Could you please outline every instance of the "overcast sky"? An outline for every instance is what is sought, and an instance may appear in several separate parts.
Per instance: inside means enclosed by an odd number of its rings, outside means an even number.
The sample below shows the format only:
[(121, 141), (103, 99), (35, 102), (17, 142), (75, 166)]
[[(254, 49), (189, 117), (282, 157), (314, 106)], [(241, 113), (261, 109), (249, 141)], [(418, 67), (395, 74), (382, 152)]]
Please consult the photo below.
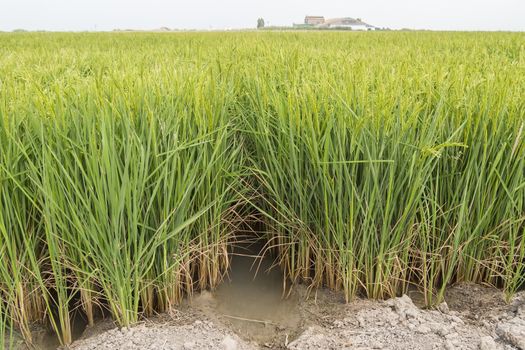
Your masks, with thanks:
[(525, 31), (525, 0), (362, 0), (358, 1), (342, 0), (90, 0), (0, 0), (0, 30), (11, 30), (21, 28), (31, 30), (68, 30), (76, 31), (85, 30), (140, 29), (155, 29), (163, 26), (172, 28), (189, 29), (219, 29), (255, 27), (257, 18), (262, 17), (271, 25), (289, 25), (302, 22), (305, 15), (323, 15), (327, 17), (348, 17), (361, 18), (368, 23), (379, 27), (450, 30), (502, 30)]

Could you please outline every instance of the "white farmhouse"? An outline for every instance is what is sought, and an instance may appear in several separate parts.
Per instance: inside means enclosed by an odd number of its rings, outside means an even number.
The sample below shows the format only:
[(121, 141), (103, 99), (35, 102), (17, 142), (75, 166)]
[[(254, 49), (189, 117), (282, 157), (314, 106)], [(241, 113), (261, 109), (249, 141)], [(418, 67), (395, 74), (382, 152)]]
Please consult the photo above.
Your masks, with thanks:
[(343, 29), (348, 29), (352, 30), (361, 31), (375, 30), (375, 27), (364, 22), (360, 19), (356, 19), (348, 17), (343, 18), (326, 19), (324, 23), (319, 25), (320, 28)]

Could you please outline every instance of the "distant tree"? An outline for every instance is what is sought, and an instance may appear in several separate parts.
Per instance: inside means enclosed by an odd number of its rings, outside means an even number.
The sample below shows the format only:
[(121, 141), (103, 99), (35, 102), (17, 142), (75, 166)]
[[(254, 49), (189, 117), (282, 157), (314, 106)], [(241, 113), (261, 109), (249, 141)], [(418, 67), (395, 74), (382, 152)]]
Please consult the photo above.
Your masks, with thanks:
[(265, 22), (263, 18), (258, 18), (257, 23), (257, 27), (258, 29), (263, 28), (264, 28), (265, 24)]

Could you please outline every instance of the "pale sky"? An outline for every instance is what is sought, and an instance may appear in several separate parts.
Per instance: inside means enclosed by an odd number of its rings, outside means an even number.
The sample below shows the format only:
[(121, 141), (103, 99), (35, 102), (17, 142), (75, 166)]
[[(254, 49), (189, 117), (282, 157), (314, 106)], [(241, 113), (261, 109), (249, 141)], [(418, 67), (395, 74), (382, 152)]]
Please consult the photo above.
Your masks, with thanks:
[(127, 29), (154, 29), (162, 27), (185, 29), (220, 29), (255, 28), (257, 17), (262, 17), (271, 25), (290, 25), (294, 23), (302, 23), (305, 15), (322, 15), (328, 18), (335, 17), (347, 17), (362, 18), (365, 22), (379, 27), (448, 30), (502, 30), (525, 31), (525, 0), (362, 0), (358, 1), (328, 0), (150, 0), (0, 0), (0, 30), (7, 31), (15, 29), (69, 31)]

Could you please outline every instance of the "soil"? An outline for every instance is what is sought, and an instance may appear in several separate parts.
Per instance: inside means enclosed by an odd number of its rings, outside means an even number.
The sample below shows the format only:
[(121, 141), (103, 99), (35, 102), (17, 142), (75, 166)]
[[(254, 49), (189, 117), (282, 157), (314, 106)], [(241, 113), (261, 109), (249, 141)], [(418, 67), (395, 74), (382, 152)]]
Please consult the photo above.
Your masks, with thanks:
[(297, 339), (289, 345), (290, 349), (427, 349), (479, 349), (483, 350), (502, 349), (525, 349), (525, 293), (516, 296), (510, 305), (505, 305), (501, 292), (485, 288), (480, 295), (480, 287), (473, 285), (461, 285), (451, 289), (447, 296), (448, 303), (444, 302), (434, 310), (426, 310), (418, 308), (407, 295), (382, 302), (360, 300), (348, 306), (346, 317), (337, 320), (327, 327), (310, 327)]
[(243, 320), (222, 313), (215, 293), (203, 292), (169, 315), (163, 315), (129, 329), (117, 329), (107, 322), (85, 332), (82, 338), (70, 347), (76, 350), (101, 349), (259, 349), (471, 349), (489, 350), (506, 349), (525, 349), (525, 292), (518, 293), (509, 303), (505, 303), (502, 293), (497, 290), (470, 284), (454, 286), (448, 291), (445, 302), (432, 311), (418, 308), (407, 295), (385, 301), (357, 300), (345, 305), (337, 294), (323, 290), (310, 295), (306, 301), (307, 291), (304, 287), (297, 287), (291, 300), (299, 301), (291, 312), (291, 320), (284, 322), (251, 319)]

